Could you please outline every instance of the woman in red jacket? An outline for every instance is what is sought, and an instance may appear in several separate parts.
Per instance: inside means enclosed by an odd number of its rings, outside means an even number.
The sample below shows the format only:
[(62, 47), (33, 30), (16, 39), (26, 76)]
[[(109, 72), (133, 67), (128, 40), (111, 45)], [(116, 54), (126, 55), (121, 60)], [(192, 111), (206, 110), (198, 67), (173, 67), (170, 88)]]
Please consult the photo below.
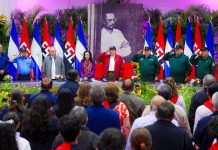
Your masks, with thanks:
[(122, 77), (123, 73), (123, 60), (121, 56), (117, 54), (116, 53), (116, 48), (115, 46), (111, 46), (109, 50), (106, 52), (101, 53), (98, 58), (98, 62), (100, 62), (102, 63), (103, 73), (103, 77), (102, 81), (106, 82), (112, 80), (118, 80)]

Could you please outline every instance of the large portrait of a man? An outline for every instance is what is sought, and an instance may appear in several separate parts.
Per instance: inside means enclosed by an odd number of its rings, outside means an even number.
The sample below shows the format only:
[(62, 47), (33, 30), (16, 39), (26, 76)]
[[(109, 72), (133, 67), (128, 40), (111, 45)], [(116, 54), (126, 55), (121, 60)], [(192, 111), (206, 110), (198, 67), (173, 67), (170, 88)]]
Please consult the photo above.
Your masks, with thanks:
[(143, 48), (144, 43), (143, 36), (143, 6), (140, 4), (119, 4), (115, 5), (101, 4), (92, 4), (88, 6), (88, 45), (89, 49), (93, 52), (94, 59), (96, 60), (98, 55), (102, 52), (108, 51), (111, 46), (116, 46), (116, 53), (123, 57), (126, 63), (130, 62), (132, 55), (134, 55), (136, 51)]

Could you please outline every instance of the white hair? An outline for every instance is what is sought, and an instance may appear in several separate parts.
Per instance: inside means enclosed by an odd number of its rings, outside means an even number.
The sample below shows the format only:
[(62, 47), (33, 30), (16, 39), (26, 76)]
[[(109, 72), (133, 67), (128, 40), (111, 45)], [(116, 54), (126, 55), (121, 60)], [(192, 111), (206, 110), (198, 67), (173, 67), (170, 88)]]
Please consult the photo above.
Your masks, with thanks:
[(214, 109), (217, 110), (218, 110), (218, 92), (215, 92), (212, 97), (212, 104)]

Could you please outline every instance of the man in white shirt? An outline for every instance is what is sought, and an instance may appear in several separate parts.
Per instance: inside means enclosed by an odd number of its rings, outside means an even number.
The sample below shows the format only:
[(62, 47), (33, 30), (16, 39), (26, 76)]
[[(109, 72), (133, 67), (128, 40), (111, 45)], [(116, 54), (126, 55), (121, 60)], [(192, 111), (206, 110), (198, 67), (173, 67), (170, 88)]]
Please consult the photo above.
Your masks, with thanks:
[(114, 29), (114, 26), (117, 20), (114, 13), (107, 13), (106, 16), (105, 20), (103, 26), (104, 24), (104, 26), (101, 31), (101, 52), (103, 52), (109, 49), (111, 45), (115, 46), (118, 54), (123, 57), (124, 57), (128, 56), (131, 52), (131, 48), (128, 41), (126, 39), (121, 31), (117, 29)]
[(56, 76), (59, 75), (63, 76), (64, 78), (65, 72), (65, 68), (63, 60), (60, 56), (56, 55), (56, 51), (55, 47), (52, 46), (50, 49), (50, 55), (46, 56), (45, 60), (44, 58), (43, 68), (42, 66), (42, 71), (43, 77), (47, 77), (52, 79), (56, 79)]
[(205, 117), (211, 115), (214, 111), (211, 100), (212, 97), (215, 92), (218, 92), (218, 83), (214, 83), (209, 86), (207, 94), (209, 98), (205, 103), (204, 101), (204, 104), (198, 107), (195, 114), (195, 118), (193, 132), (194, 133), (196, 128), (199, 121), (200, 120)]

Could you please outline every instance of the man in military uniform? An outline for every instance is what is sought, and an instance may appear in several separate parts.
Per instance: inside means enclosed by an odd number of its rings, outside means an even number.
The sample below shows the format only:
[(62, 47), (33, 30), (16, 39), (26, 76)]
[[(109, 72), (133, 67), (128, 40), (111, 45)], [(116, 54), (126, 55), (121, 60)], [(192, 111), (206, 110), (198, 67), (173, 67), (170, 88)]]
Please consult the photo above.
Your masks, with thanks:
[(187, 81), (188, 81), (188, 77), (190, 74), (191, 70), (191, 66), (189, 62), (189, 58), (185, 55), (183, 54), (183, 50), (181, 45), (179, 44), (177, 44), (174, 49), (173, 49), (169, 52), (166, 53), (163, 57), (164, 60), (169, 61), (170, 69), (170, 73), (174, 80), (178, 83), (183, 83)]
[[(191, 56), (190, 61), (197, 69), (197, 73), (196, 77), (200, 79), (202, 84), (203, 78), (206, 74), (210, 74), (214, 75), (215, 64), (213, 59), (210, 55), (209, 57), (209, 49), (206, 47), (204, 47), (201, 51), (199, 50), (197, 51)], [(199, 53), (201, 53), (201, 56), (199, 56)]]
[(150, 47), (145, 47), (144, 50), (139, 50), (137, 54), (133, 56), (132, 61), (134, 62), (138, 62), (139, 64), (139, 68), (141, 75), (141, 80), (147, 82), (145, 81), (153, 82), (158, 79), (159, 68), (159, 64), (156, 56), (153, 55), (152, 56)]
[(29, 81), (31, 77), (31, 80), (33, 80), (33, 72), (34, 64), (32, 60), (32, 59), (27, 56), (27, 49), (24, 47), (23, 46), (20, 50), (20, 55), (18, 57), (14, 58), (13, 58), (9, 61), (17, 64), (17, 68), (18, 76), (17, 81)]

